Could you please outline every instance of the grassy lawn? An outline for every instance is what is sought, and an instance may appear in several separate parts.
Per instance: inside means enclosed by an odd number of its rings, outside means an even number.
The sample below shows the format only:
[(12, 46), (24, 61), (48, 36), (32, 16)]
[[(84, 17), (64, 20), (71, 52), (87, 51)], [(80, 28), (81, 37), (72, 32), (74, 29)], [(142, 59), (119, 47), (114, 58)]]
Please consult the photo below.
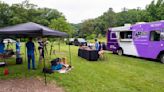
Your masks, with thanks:
[[(155, 62), (131, 57), (123, 56), (119, 56), (108, 53), (105, 54), (106, 58), (106, 60), (101, 60), (97, 62), (90, 62), (77, 56), (77, 52), (78, 48), (79, 47), (71, 46), (72, 58), (72, 65), (75, 67), (69, 73), (65, 74), (53, 73), (55, 74), (48, 75), (48, 81), (55, 81), (59, 86), (63, 87), (66, 91), (67, 92), (164, 92), (164, 65), (160, 63)], [(10, 64), (6, 67), (8, 68), (10, 73), (8, 76), (4, 76), (3, 73), (4, 67), (0, 67), (0, 79), (6, 79), (27, 77), (43, 77), (43, 73), (41, 73), (42, 69), (40, 68), (36, 70), (32, 70), (28, 71), (27, 68), (27, 62), (23, 62), (25, 63), (21, 65), (15, 65), (15, 59), (13, 58), (14, 59), (9, 59), (6, 61)], [(62, 43), (61, 50), (62, 53), (56, 53), (58, 54), (52, 56), (51, 58), (60, 57), (67, 57), (68, 61), (69, 54), (68, 56), (68, 48), (69, 47)], [(48, 67), (49, 63), (48, 62), (50, 58), (48, 55), (46, 61)], [(58, 47), (56, 44), (53, 49), (56, 49), (58, 52)]]

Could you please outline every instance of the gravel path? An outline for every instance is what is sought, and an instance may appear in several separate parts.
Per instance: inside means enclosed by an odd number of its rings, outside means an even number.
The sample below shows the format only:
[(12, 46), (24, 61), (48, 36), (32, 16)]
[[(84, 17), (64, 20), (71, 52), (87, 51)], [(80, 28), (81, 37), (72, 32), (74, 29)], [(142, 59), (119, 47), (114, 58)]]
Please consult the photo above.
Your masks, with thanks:
[(62, 88), (58, 87), (54, 84), (48, 83), (47, 87), (46, 85), (45, 87), (44, 81), (37, 79), (32, 78), (30, 79), (20, 79), (4, 80), (0, 80), (0, 92), (64, 92), (64, 90)]

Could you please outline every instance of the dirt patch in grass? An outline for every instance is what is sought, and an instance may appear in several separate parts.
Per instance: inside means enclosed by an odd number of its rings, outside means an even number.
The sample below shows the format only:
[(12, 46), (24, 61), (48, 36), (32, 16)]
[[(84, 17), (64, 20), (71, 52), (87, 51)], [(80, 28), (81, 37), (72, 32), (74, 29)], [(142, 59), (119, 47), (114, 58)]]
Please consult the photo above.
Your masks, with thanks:
[(40, 79), (30, 78), (28, 79), (16, 79), (4, 80), (0, 80), (0, 92), (64, 92), (64, 91), (63, 89), (59, 87), (54, 84), (50, 83), (47, 84), (47, 86), (45, 86), (44, 81)]

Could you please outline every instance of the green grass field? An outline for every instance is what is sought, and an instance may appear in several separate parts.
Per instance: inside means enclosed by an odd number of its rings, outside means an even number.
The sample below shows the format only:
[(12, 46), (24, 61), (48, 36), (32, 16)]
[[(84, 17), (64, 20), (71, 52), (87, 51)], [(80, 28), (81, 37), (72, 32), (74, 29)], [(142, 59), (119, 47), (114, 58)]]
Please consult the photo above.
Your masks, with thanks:
[[(96, 62), (90, 62), (77, 56), (78, 47), (72, 46), (71, 45), (72, 64), (74, 68), (68, 73), (64, 74), (55, 73), (50, 75), (48, 75), (48, 80), (49, 82), (54, 81), (58, 85), (64, 88), (66, 92), (164, 92), (164, 65), (160, 63), (132, 57), (123, 56), (119, 56), (108, 53), (105, 54), (106, 59), (104, 60), (100, 60)], [(34, 77), (43, 77), (42, 69), (40, 68), (36, 70), (32, 70), (28, 71), (27, 68), (27, 62), (25, 62), (21, 65), (15, 65), (15, 59), (13, 58), (6, 61), (10, 64), (6, 67), (8, 68), (10, 73), (8, 76), (4, 76), (3, 73), (4, 67), (0, 67), (0, 79), (5, 79), (18, 78), (22, 78), (27, 77), (25, 78)], [(57, 53), (57, 54), (52, 56), (51, 58), (60, 57), (65, 57), (69, 60), (68, 50), (68, 46), (62, 43), (61, 48), (61, 53)], [(46, 59), (47, 65), (47, 66), (51, 65), (47, 62), (50, 61), (50, 57), (48, 55)], [(56, 44), (53, 49), (57, 50), (58, 52), (58, 47)]]

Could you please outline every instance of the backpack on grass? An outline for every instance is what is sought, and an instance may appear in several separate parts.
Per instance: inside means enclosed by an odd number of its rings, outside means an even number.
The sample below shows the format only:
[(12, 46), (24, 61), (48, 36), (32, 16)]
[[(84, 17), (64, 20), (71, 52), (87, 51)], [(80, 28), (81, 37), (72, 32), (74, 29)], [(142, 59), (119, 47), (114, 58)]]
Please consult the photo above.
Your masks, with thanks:
[(60, 58), (55, 58), (57, 59), (53, 59), (51, 62), (51, 66), (56, 66), (58, 64), (56, 63), (60, 61)]
[(44, 68), (43, 69), (43, 73), (48, 73), (49, 74), (53, 73), (53, 70), (52, 69)]

